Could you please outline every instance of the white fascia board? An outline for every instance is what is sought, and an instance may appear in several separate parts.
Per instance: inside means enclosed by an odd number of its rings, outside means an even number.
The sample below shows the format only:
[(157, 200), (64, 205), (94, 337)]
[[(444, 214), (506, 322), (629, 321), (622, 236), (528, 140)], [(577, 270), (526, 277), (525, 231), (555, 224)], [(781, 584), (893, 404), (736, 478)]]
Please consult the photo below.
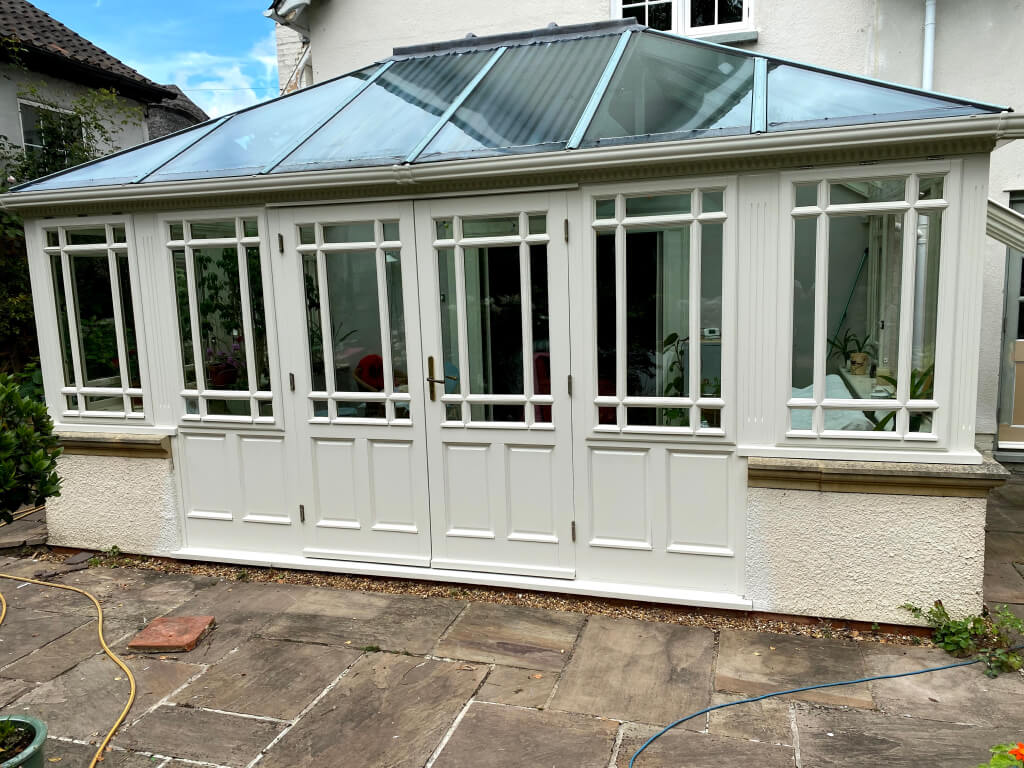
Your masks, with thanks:
[(910, 142), (920, 143), (989, 138), (994, 140), (1024, 138), (1024, 115), (1003, 113), (812, 129), (762, 134), (747, 134), (675, 141), (631, 144), (557, 152), (516, 155), (417, 164), (323, 170), (251, 176), (89, 187), (76, 189), (10, 193), (0, 196), (0, 206), (14, 210), (31, 207), (88, 203), (119, 203), (303, 190), (389, 185), (407, 188), (418, 183), (454, 182), (491, 178), (499, 185), (504, 177), (532, 174), (548, 174), (675, 163), (815, 152), (846, 151)]
[(986, 222), (986, 235), (1014, 249), (1024, 252), (1024, 215), (1005, 206), (990, 198), (988, 204)]

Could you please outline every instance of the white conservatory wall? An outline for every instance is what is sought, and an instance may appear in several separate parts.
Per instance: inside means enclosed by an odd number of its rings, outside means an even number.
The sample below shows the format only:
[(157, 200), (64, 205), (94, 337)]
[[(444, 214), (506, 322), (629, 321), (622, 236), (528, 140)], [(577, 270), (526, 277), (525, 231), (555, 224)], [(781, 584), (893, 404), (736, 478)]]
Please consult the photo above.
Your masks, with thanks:
[(984, 565), (984, 529), (986, 498), (843, 493), (751, 488), (747, 489), (746, 597), (752, 599), (755, 610), (880, 622), (913, 623), (908, 613), (897, 607), (906, 601), (925, 606), (940, 598), (953, 615), (976, 614), (981, 608)]
[(62, 480), (62, 496), (47, 500), (47, 522), (50, 545), (102, 550), (115, 546), (125, 552), (155, 555), (170, 554), (180, 548), (177, 484), (172, 461), (168, 459), (85, 455), (65, 455), (58, 459), (58, 472)]

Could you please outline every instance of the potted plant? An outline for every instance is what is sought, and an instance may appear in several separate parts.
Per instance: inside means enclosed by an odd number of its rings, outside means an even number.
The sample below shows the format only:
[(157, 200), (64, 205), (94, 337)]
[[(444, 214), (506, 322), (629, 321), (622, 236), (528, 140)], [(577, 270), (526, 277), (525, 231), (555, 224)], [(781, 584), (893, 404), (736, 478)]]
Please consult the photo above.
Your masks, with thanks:
[(0, 762), (0, 768), (43, 768), (44, 764), (43, 746), (46, 739), (47, 729), (44, 723), (34, 717), (22, 715), (0, 716)]
[(862, 340), (855, 334), (850, 334), (850, 342), (853, 350), (849, 353), (850, 367), (850, 372), (854, 375), (867, 375), (869, 372), (871, 352), (875, 349), (875, 344), (870, 339), (870, 333)]

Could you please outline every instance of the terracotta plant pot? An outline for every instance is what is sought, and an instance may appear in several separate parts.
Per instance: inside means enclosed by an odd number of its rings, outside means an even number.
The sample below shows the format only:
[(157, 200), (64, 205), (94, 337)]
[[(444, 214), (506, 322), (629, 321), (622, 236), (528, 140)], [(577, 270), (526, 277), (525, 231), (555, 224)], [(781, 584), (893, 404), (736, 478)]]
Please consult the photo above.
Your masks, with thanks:
[(34, 738), (27, 748), (20, 753), (0, 764), (0, 768), (43, 768), (45, 764), (43, 748), (46, 739), (47, 731), (46, 725), (41, 721), (33, 717), (20, 715), (0, 716), (0, 720), (9, 720), (27, 727), (34, 732)]
[(870, 357), (867, 353), (859, 352), (850, 353), (850, 372), (855, 375), (868, 375)]

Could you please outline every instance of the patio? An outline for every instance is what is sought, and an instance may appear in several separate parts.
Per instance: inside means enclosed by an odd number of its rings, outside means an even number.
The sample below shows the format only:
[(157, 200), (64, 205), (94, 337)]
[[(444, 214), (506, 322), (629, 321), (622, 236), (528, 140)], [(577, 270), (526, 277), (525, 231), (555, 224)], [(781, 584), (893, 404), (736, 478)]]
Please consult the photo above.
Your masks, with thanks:
[[(518, 766), (622, 766), (656, 727), (714, 703), (804, 684), (895, 672), (948, 663), (950, 657), (935, 649), (673, 625), (477, 602), (225, 580), (128, 568), (94, 567), (53, 577), (96, 594), (104, 606), (108, 639), (137, 675), (139, 697), (104, 766), (182, 768), (187, 765), (292, 767), (301, 765), (477, 767)], [(722, 766), (722, 759), (764, 766), (901, 765), (972, 766), (985, 759), (989, 745), (1021, 737), (1024, 679), (1018, 674), (989, 680), (974, 666), (917, 677), (811, 692), (801, 699), (773, 700), (712, 713), (662, 737), (636, 763), (642, 767)], [(78, 594), (6, 581), (1, 586), (10, 606), (0, 646), (0, 707), (43, 717), (50, 729), (47, 759), (59, 765), (84, 766), (126, 699), (129, 684), (110, 661), (97, 653), (92, 606)], [(128, 655), (125, 645), (135, 632), (156, 616), (214, 614), (218, 625), (194, 651), (180, 654)], [(50, 563), (10, 558), (0, 561), (0, 571), (25, 576), (64, 567)]]

